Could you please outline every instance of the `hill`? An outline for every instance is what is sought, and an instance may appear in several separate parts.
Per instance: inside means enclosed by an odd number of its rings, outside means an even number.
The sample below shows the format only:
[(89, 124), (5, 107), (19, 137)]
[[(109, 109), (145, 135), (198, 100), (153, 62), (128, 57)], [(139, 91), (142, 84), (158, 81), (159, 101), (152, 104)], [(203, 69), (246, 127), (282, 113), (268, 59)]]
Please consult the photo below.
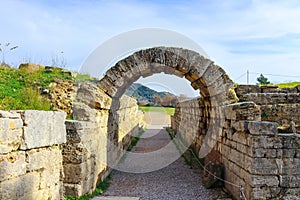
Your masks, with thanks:
[(30, 109), (37, 110), (58, 110), (65, 111), (70, 118), (71, 115), (71, 107), (72, 102), (70, 99), (74, 92), (75, 83), (87, 80), (93, 80), (93, 78), (88, 76), (72, 72), (62, 68), (38, 65), (36, 64), (26, 63), (28, 64), (21, 64), (19, 69), (4, 66), (0, 66), (0, 110), (26, 110)]
[(148, 105), (163, 106), (167, 106), (174, 107), (176, 103), (177, 99), (177, 96), (171, 93), (167, 92), (158, 92), (150, 88), (138, 83), (134, 83), (126, 90), (125, 94), (134, 98), (138, 100), (139, 105)]

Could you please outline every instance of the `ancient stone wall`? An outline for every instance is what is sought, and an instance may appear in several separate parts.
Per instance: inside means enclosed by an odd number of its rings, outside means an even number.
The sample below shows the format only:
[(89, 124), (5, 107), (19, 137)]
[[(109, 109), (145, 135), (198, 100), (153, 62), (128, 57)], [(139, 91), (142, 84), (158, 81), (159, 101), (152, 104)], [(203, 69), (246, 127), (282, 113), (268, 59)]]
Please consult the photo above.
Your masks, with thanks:
[[(174, 130), (176, 130), (176, 134), (186, 142), (186, 144), (192, 145), (195, 149), (196, 151), (200, 149), (200, 145), (202, 142), (204, 134), (205, 124), (205, 115), (203, 102), (198, 98), (194, 98), (196, 99), (184, 101), (180, 103), (180, 106), (177, 106), (174, 116), (171, 120), (171, 125)], [(187, 131), (190, 134), (186, 134)]]
[[(241, 185), (247, 199), (283, 199), (289, 197), (296, 197), (300, 195), (300, 182), (299, 178), (300, 168), (299, 150), (300, 144), (300, 137), (291, 133), (287, 134), (279, 134), (277, 128), (279, 124), (272, 122), (261, 122), (261, 111), (259, 106), (252, 102), (243, 102), (224, 106), (225, 113), (223, 130), (210, 154), (205, 157), (205, 164), (212, 162), (222, 164), (224, 167), (222, 178), (226, 179), (225, 185), (226, 189), (232, 194), (235, 199), (240, 199)], [(207, 128), (203, 130), (197, 126), (203, 121), (198, 113), (205, 113), (203, 106), (194, 106), (197, 105), (202, 105), (195, 100), (179, 103), (177, 106), (175, 114), (172, 120), (172, 126), (186, 143), (191, 139), (190, 133), (197, 132), (194, 140), (197, 144), (190, 145), (195, 153), (199, 154), (199, 148), (208, 141), (202, 138), (209, 134)], [(187, 118), (193, 123), (189, 123), (183, 119)], [(200, 103), (202, 99), (198, 99)], [(210, 116), (208, 114), (202, 116)]]
[[(227, 106), (226, 127), (222, 135), (221, 151), (222, 161), (225, 167), (225, 179), (239, 186), (243, 186), (247, 199), (282, 199), (293, 196), (294, 197), (299, 196), (300, 192), (299, 175), (300, 171), (299, 154), (298, 150), (300, 146), (300, 140), (299, 136), (292, 134), (278, 134), (278, 124), (273, 122), (263, 122), (258, 120), (254, 121), (248, 118), (249, 114), (241, 115), (237, 118), (235, 113), (246, 113), (247, 108), (243, 104), (253, 105), (253, 103), (239, 103), (241, 104)], [(225, 186), (238, 200), (239, 196), (240, 188), (227, 183), (225, 183)], [(260, 118), (260, 112), (254, 112), (254, 116)]]
[(108, 128), (109, 115), (112, 99), (108, 96), (99, 88), (90, 82), (79, 86), (76, 95), (76, 101), (73, 102), (73, 115), (75, 120), (65, 120), (67, 114), (62, 112), (30, 111), (20, 111), (16, 112), (0, 111), (0, 199), (62, 199), (66, 196), (72, 196), (77, 197), (92, 192), (95, 188), (98, 182), (104, 179), (126, 151), (134, 136), (138, 134), (144, 126), (143, 113), (139, 111), (136, 100), (126, 96), (121, 97), (119, 109), (116, 111), (119, 117), (117, 122), (111, 123), (118, 123), (118, 134), (116, 140), (112, 139), (108, 134)]
[(300, 87), (282, 89), (275, 86), (262, 86), (260, 87), (256, 85), (239, 85), (236, 89), (237, 96), (239, 97), (240, 101), (252, 101), (261, 106), (262, 120), (276, 122), (280, 125), (289, 124), (290, 120), (294, 122), (298, 125), (300, 125), (300, 110), (298, 109), (300, 105)]
[(35, 111), (30, 110), (26, 111), (20, 111), (16, 112), (0, 111), (0, 199), (8, 199), (12, 200), (27, 199), (63, 199), (62, 181), (62, 151), (60, 145), (66, 142), (66, 131), (64, 123), (66, 114), (61, 112), (57, 112)]
[(63, 146), (63, 166), (65, 175), (64, 182), (65, 195), (76, 197), (92, 192), (95, 188), (98, 182), (104, 179), (115, 165), (122, 157), (134, 137), (140, 132), (144, 125), (143, 118), (143, 114), (138, 108), (136, 100), (127, 96), (122, 96), (120, 100), (120, 105), (117, 113), (119, 117), (117, 122), (113, 121), (109, 123), (118, 123), (118, 133), (117, 138), (112, 138), (108, 133), (109, 119), (109, 115), (112, 99), (93, 83), (85, 83), (78, 88), (77, 95), (77, 101), (73, 103), (73, 110), (74, 120), (66, 120), (67, 134), (67, 142)]

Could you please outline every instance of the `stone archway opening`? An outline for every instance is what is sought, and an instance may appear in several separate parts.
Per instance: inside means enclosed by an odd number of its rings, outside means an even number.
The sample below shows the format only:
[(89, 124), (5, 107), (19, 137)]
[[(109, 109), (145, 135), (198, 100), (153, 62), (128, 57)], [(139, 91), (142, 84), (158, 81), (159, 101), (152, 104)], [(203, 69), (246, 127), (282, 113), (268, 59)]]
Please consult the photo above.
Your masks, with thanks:
[[(226, 189), (237, 199), (242, 195), (248, 198), (260, 199), (265, 193), (267, 198), (298, 195), (299, 185), (291, 185), (287, 180), (292, 179), (296, 180), (298, 171), (290, 175), (285, 174), (298, 167), (299, 155), (293, 150), (299, 147), (299, 142), (296, 133), (278, 134), (278, 123), (262, 121), (263, 112), (274, 112), (268, 109), (275, 96), (279, 102), (290, 103), (289, 108), (295, 112), (292, 118), (298, 119), (296, 110), (299, 94), (286, 94), (286, 89), (279, 95), (277, 89), (271, 88), (259, 88), (259, 86), (237, 86), (236, 90), (241, 100), (237, 99), (231, 87), (233, 83), (222, 68), (215, 64), (210, 60), (191, 50), (169, 47), (156, 47), (139, 51), (118, 62), (115, 66), (108, 70), (104, 78), (100, 80), (94, 80), (90, 83), (81, 85), (77, 92), (78, 101), (73, 104), (74, 117), (75, 121), (66, 122), (68, 137), (68, 141), (64, 148), (64, 165), (66, 177), (64, 181), (66, 193), (76, 196), (87, 193), (96, 188), (96, 183), (106, 177), (118, 162), (126, 150), (126, 146), (120, 138), (118, 130), (120, 99), (126, 88), (142, 76), (146, 77), (156, 73), (162, 73), (171, 74), (189, 80), (193, 88), (200, 89), (200, 98), (193, 101), (182, 102), (176, 111), (175, 128), (181, 136), (185, 136), (184, 140), (190, 140), (191, 133), (200, 135), (196, 140), (196, 146), (192, 148), (199, 157), (211, 160), (209, 156), (220, 158), (219, 164), (223, 166), (222, 177), (210, 173), (212, 180), (222, 180)], [(74, 177), (71, 172), (79, 172), (82, 176)], [(266, 186), (264, 179), (273, 182)], [(289, 190), (293, 193), (281, 194)], [(158, 157), (152, 156), (153, 161)], [(276, 110), (277, 106), (271, 105)], [(276, 94), (268, 94), (272, 91)], [(280, 105), (280, 109), (286, 105)], [(287, 151), (286, 155), (281, 153)], [(289, 116), (291, 111), (287, 111)]]
[[(228, 104), (232, 99), (228, 98), (229, 91), (233, 83), (224, 70), (213, 62), (194, 51), (186, 49), (171, 47), (154, 47), (136, 52), (118, 62), (106, 72), (105, 76), (100, 80), (98, 84), (103, 91), (113, 99), (110, 108), (107, 129), (108, 139), (111, 152), (107, 152), (107, 161), (109, 166), (116, 166), (122, 155), (122, 151), (126, 148), (123, 143), (119, 139), (119, 129), (118, 125), (119, 119), (118, 111), (120, 107), (120, 98), (124, 93), (126, 89), (141, 77), (147, 77), (159, 73), (163, 73), (177, 76), (186, 79), (191, 83), (191, 87), (200, 91), (201, 100), (205, 108), (205, 119), (209, 119), (204, 122), (204, 126), (209, 133), (207, 137), (211, 137), (216, 132), (220, 132), (222, 120), (224, 114), (221, 109), (223, 105)], [(204, 152), (206, 152), (215, 144), (210, 144)], [(207, 144), (212, 143), (207, 140)]]

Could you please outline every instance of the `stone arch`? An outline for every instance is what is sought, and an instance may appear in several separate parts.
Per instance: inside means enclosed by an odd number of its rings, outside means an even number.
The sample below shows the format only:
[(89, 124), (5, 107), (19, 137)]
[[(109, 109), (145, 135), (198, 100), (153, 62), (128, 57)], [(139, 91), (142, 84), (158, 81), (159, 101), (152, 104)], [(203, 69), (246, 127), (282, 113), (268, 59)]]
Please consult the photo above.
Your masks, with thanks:
[(228, 86), (231, 86), (233, 83), (224, 70), (209, 59), (206, 58), (196, 52), (191, 50), (173, 47), (155, 47), (139, 51), (118, 62), (106, 72), (105, 76), (100, 80), (99, 84), (106, 93), (113, 98), (117, 98), (121, 96), (127, 88), (130, 85), (141, 77), (147, 77), (157, 73), (163, 73), (175, 75), (181, 78), (184, 77), (191, 82), (191, 86), (195, 89), (200, 89), (201, 96), (205, 98), (228, 92)]
[[(215, 120), (219, 118), (220, 113), (216, 107), (217, 106), (221, 106), (228, 103), (229, 97), (229, 91), (233, 83), (224, 70), (209, 59), (206, 58), (194, 51), (186, 49), (173, 47), (155, 47), (138, 51), (127, 57), (121, 60), (108, 70), (103, 78), (98, 83), (101, 89), (112, 98), (112, 102), (108, 122), (108, 140), (113, 141), (114, 145), (118, 146), (118, 116), (117, 111), (120, 106), (119, 99), (130, 85), (136, 81), (141, 77), (147, 77), (157, 73), (165, 72), (163, 73), (168, 74), (177, 76), (181, 78), (186, 78), (195, 90), (199, 89), (205, 106), (207, 116)], [(119, 159), (111, 155), (111, 161), (107, 162), (112, 162)], [(212, 122), (207, 121), (206, 127)]]

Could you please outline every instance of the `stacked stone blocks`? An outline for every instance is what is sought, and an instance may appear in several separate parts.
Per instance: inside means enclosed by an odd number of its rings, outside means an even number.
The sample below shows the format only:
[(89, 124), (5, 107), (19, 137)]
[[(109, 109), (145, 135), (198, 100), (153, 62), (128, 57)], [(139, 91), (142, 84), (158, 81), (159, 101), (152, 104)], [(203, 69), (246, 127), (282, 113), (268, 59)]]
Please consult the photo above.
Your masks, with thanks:
[(60, 145), (66, 141), (66, 134), (64, 122), (66, 114), (61, 112), (55, 112), (35, 111), (30, 110), (26, 111), (0, 111), (0, 195), (0, 199), (48, 199), (59, 199), (63, 198), (63, 190), (61, 181), (63, 176), (62, 167), (62, 157)]

